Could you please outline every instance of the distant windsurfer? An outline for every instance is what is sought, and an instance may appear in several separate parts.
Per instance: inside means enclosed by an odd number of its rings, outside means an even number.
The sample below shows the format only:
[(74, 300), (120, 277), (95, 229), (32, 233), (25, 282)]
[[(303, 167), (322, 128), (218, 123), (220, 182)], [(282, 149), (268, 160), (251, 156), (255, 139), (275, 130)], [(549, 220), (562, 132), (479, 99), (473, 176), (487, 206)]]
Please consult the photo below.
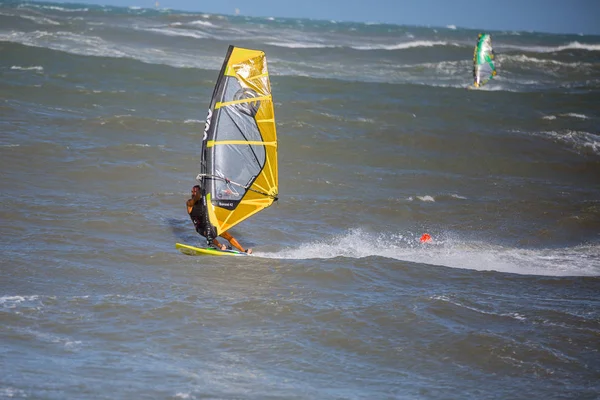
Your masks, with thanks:
[(489, 80), (494, 78), (497, 74), (494, 60), (496, 56), (491, 43), (491, 38), (489, 34), (485, 34), (479, 33), (473, 56), (473, 88), (478, 88), (486, 84)]
[[(213, 227), (209, 227), (214, 230), (209, 234), (207, 223), (206, 209), (202, 195), (202, 191), (200, 185), (196, 185), (192, 187), (191, 194), (193, 195), (186, 202), (188, 212), (197, 232), (209, 241), (209, 246), (214, 246), (222, 250), (226, 250), (226, 245), (220, 243), (216, 238), (216, 233)], [(245, 253), (252, 254), (252, 249), (249, 248), (245, 250), (234, 237), (227, 232), (222, 232), (220, 236), (227, 240), (236, 248), (240, 251)]]

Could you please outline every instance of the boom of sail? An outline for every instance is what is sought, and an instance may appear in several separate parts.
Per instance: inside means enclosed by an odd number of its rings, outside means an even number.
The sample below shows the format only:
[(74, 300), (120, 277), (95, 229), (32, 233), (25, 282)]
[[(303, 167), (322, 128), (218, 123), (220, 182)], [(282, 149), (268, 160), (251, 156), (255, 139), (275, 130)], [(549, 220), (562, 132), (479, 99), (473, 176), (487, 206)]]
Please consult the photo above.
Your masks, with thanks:
[(277, 140), (273, 103), (265, 53), (261, 51), (229, 46), (227, 53), (216, 83), (210, 104), (202, 143), (200, 173), (196, 179), (201, 183), (206, 203), (208, 221), (218, 235), (271, 205), (277, 199), (278, 191)]
[(474, 78), (473, 86), (480, 87), (484, 85), (497, 74), (495, 64), (495, 54), (492, 47), (491, 38), (489, 34), (479, 34), (477, 44), (474, 49), (473, 64), (473, 80)]

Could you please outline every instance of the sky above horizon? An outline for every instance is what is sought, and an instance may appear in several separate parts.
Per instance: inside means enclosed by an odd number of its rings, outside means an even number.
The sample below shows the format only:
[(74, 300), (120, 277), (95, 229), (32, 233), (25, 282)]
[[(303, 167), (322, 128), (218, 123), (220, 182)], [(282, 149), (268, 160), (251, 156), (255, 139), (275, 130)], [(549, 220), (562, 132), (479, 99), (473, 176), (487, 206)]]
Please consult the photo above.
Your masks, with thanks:
[[(489, 30), (528, 31), (600, 35), (600, 0), (508, 0), (483, 2), (479, 0), (306, 0), (299, 1), (281, 0), (255, 0), (251, 2), (238, 0), (218, 0), (211, 2), (202, 2), (195, 0), (158, 0), (158, 7), (176, 10), (232, 15), (236, 14), (257, 17), (307, 18), (325, 20), (364, 22), (441, 27), (452, 25), (456, 27)], [(61, 2), (147, 8), (155, 8), (157, 0), (58, 0)]]

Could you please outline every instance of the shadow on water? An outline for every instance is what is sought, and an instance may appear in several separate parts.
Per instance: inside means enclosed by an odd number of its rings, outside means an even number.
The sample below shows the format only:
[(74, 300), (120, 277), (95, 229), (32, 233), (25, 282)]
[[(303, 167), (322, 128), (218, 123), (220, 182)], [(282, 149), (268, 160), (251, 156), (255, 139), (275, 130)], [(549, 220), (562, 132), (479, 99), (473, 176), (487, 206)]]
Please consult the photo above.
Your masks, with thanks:
[(168, 218), (167, 222), (171, 230), (173, 235), (178, 242), (185, 243), (196, 242), (199, 238), (194, 229), (192, 222), (188, 219), (184, 219)]

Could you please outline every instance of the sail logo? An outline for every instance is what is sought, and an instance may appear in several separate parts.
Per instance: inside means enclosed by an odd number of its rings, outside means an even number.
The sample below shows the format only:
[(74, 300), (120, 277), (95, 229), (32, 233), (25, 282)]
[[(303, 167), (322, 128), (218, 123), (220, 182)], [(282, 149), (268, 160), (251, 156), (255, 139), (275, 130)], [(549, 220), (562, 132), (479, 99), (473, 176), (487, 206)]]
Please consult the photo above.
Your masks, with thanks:
[(211, 121), (212, 115), (212, 111), (209, 107), (207, 118), (206, 119), (204, 132), (203, 137), (203, 141), (206, 141), (208, 136), (208, 132), (210, 128)]

